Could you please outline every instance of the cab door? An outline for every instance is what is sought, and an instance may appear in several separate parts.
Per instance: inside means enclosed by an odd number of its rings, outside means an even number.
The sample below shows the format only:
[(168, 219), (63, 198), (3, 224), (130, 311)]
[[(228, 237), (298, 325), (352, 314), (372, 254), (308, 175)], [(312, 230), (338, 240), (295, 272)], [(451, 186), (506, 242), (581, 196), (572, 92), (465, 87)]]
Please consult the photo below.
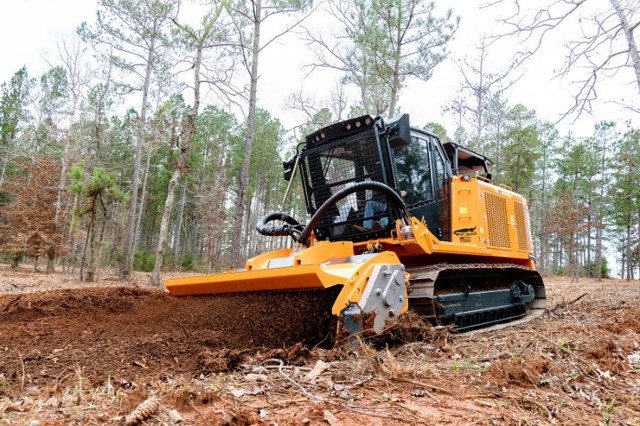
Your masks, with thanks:
[(431, 140), (431, 155), (434, 180), (434, 209), (438, 212), (434, 212), (438, 217), (438, 227), (439, 233), (435, 236), (444, 241), (451, 241), (450, 192), (451, 175), (452, 175), (450, 164), (440, 141), (435, 136), (428, 136)]
[(450, 241), (449, 192), (450, 172), (448, 173), (447, 164), (444, 159), (439, 140), (429, 135), (419, 134), (413, 134), (409, 144), (397, 143), (391, 146), (393, 161), (396, 191), (401, 195), (407, 206), (411, 215), (425, 222), (428, 228), (438, 239)]

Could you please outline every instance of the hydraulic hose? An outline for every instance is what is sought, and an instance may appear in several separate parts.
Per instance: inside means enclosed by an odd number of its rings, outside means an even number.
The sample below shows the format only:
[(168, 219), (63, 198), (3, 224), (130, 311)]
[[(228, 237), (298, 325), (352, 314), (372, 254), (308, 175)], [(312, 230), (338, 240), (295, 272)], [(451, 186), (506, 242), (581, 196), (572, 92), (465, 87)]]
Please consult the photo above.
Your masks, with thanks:
[(389, 202), (395, 207), (402, 218), (408, 221), (407, 207), (399, 194), (390, 187), (380, 182), (372, 181), (360, 182), (338, 191), (325, 201), (315, 213), (298, 238), (298, 244), (305, 244), (310, 237), (313, 230), (320, 220), (332, 206), (342, 199), (355, 192), (366, 190), (372, 190), (386, 195)]
[[(286, 236), (290, 235), (293, 237), (293, 232), (299, 232), (303, 226), (293, 217), (287, 214), (279, 212), (272, 212), (265, 215), (259, 219), (256, 225), (256, 229), (260, 234), (268, 236)], [(278, 226), (272, 225), (268, 225), (268, 223), (276, 220), (286, 222), (283, 224)], [(295, 236), (293, 240), (297, 240)]]

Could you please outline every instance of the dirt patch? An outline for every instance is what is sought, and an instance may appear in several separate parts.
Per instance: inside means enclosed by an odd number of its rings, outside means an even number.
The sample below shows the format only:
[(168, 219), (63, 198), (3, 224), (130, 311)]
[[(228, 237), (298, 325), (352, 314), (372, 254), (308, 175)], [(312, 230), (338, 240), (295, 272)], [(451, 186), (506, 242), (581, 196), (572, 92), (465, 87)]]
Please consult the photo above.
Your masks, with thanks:
[(611, 358), (611, 357), (617, 349), (617, 346), (612, 337), (606, 336), (607, 337), (602, 337), (589, 344), (585, 351), (588, 356), (592, 359), (598, 361), (598, 360), (607, 359)]
[(615, 312), (609, 312), (613, 317), (604, 323), (603, 327), (609, 331), (616, 334), (621, 334), (627, 332), (640, 333), (640, 318), (638, 314), (640, 310), (637, 306), (625, 306)]
[[(334, 296), (321, 303), (312, 294), (256, 296), (257, 300), (223, 297), (173, 298), (165, 293), (134, 284), (99, 281), (105, 288), (82, 288), (84, 284), (65, 274), (4, 273), (0, 271), (0, 325), (0, 423), (29, 424), (33, 419), (48, 425), (120, 424), (142, 401), (152, 398), (161, 406), (145, 425), (173, 425), (170, 412), (177, 409), (184, 425), (281, 424), (403, 425), (416, 423), (439, 424), (636, 424), (640, 414), (640, 283), (616, 280), (571, 282), (564, 278), (545, 279), (550, 309), (543, 317), (524, 324), (484, 333), (454, 334), (406, 314), (389, 331), (378, 347), (365, 335), (370, 353), (355, 347), (340, 349), (313, 348), (324, 337), (305, 335), (305, 330), (328, 316)], [(283, 316), (289, 319), (279, 324), (271, 319)]]
[(222, 372), (233, 371), (244, 359), (243, 351), (241, 351), (224, 348), (224, 349), (213, 351), (207, 350), (199, 354), (199, 369), (204, 374), (213, 374)]
[(131, 412), (140, 404), (146, 400), (149, 396), (149, 392), (144, 387), (140, 387), (135, 389), (129, 393), (122, 399), (120, 413), (125, 415)]
[(221, 399), (215, 393), (210, 390), (193, 387), (187, 387), (187, 388), (176, 391), (169, 397), (167, 398), (169, 403), (174, 406), (179, 410), (184, 411), (190, 411), (196, 409), (196, 407), (208, 405), (215, 401), (219, 401)]
[(16, 296), (0, 296), (0, 343), (3, 355), (0, 359), (0, 371), (10, 383), (30, 383), (38, 385), (76, 379), (78, 372), (92, 384), (101, 383), (109, 378), (133, 381), (141, 377), (163, 377), (180, 373), (194, 376), (216, 370), (211, 363), (204, 362), (193, 355), (218, 350), (228, 350), (225, 362), (229, 361), (229, 351), (261, 348), (312, 347), (326, 340), (326, 334), (336, 328), (329, 312), (334, 296), (315, 292), (242, 294), (224, 296), (172, 297), (167, 292), (126, 288), (90, 288), (26, 294), (16, 300)]
[(548, 372), (550, 364), (550, 360), (539, 356), (531, 356), (531, 357), (506, 360), (501, 360), (491, 364), (483, 376), (489, 382), (501, 387), (512, 385), (516, 385), (525, 387), (530, 386), (539, 386), (543, 382), (541, 379), (543, 374)]

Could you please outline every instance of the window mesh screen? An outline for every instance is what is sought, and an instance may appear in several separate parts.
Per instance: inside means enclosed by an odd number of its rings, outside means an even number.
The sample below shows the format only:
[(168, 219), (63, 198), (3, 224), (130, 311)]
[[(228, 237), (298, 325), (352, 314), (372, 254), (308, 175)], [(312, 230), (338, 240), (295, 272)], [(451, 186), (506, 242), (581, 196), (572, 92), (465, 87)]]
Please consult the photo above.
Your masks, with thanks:
[[(312, 215), (333, 194), (358, 182), (373, 181), (383, 182), (383, 173), (374, 130), (370, 130), (340, 140), (305, 151), (302, 159), (304, 168), (309, 210)], [(389, 212), (386, 197), (375, 191), (358, 191), (344, 198), (328, 211), (316, 227), (316, 233), (320, 239), (328, 238), (334, 240), (358, 240), (360, 235), (364, 239), (387, 230), (390, 223)]]

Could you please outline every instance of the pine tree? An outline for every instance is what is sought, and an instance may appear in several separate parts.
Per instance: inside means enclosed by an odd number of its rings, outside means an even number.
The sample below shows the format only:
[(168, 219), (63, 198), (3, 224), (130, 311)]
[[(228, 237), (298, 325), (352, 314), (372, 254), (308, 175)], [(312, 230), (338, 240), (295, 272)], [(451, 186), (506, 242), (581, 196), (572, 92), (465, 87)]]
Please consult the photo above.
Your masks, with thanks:
[(431, 77), (433, 70), (446, 56), (446, 47), (457, 27), (459, 19), (453, 18), (451, 10), (446, 11), (442, 17), (435, 14), (435, 3), (418, 0), (351, 0), (347, 1), (333, 0), (328, 3), (330, 13), (340, 25), (340, 32), (329, 41), (322, 35), (312, 35), (309, 31), (308, 36), (317, 47), (318, 62), (312, 67), (329, 67), (344, 73), (345, 81), (355, 84), (360, 91), (362, 104), (368, 113), (395, 115), (400, 92), (408, 78), (415, 78), (425, 81)]
[(29, 114), (27, 107), (35, 83), (33, 79), (29, 78), (26, 66), (17, 71), (8, 83), (3, 83), (0, 87), (1, 94), (0, 101), (0, 187), (1, 190), (6, 179), (6, 174), (13, 147), (17, 137), (29, 118)]
[[(102, 246), (105, 234), (105, 230), (110, 217), (110, 208), (113, 204), (126, 201), (128, 197), (118, 188), (116, 174), (96, 167), (92, 171), (90, 176), (81, 166), (73, 165), (70, 172), (71, 183), (70, 190), (81, 197), (81, 206), (72, 212), (74, 218), (89, 218), (86, 227), (86, 234), (80, 269), (80, 278), (90, 282), (95, 280), (103, 247)], [(85, 266), (87, 267), (87, 275), (83, 275)]]
[(125, 236), (124, 250), (120, 267), (120, 278), (127, 278), (130, 272), (134, 238), (141, 162), (151, 81), (154, 70), (161, 69), (161, 57), (166, 38), (165, 32), (167, 23), (174, 10), (175, 0), (144, 0), (136, 3), (126, 0), (100, 0), (96, 28), (92, 29), (85, 23), (78, 30), (81, 36), (89, 42), (105, 45), (109, 51), (103, 53), (103, 60), (138, 78), (138, 83), (132, 89), (141, 91), (140, 119), (136, 135), (136, 143), (127, 230)]

